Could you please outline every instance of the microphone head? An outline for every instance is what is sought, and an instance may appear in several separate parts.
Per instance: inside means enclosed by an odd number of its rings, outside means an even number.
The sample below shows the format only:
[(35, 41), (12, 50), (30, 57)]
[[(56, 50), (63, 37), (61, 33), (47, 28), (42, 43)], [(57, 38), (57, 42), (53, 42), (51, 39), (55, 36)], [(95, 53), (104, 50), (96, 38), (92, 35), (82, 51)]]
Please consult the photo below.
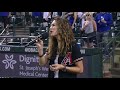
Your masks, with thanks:
[(48, 32), (44, 32), (46, 33), (43, 33), (40, 35), (40, 39), (47, 39), (49, 35), (49, 33)]

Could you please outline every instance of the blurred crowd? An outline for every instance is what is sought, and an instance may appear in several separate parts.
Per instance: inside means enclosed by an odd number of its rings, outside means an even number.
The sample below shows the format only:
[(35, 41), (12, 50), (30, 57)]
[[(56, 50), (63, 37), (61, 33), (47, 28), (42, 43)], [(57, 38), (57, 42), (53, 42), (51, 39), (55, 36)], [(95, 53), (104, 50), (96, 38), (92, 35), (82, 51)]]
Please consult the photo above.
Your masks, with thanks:
[(88, 38), (83, 38), (84, 43), (84, 47), (93, 48), (95, 46), (96, 42), (96, 34), (98, 33), (102, 33), (98, 35), (100, 36), (99, 37), (98, 42), (103, 42), (101, 41), (106, 40), (106, 44), (107, 42), (107, 37), (111, 35), (108, 31), (112, 29), (110, 28), (113, 27), (115, 19), (116, 21), (117, 19), (117, 13), (115, 12), (0, 12), (0, 28), (5, 28), (7, 24), (9, 24), (13, 23), (13, 20), (16, 23), (18, 23), (22, 21), (24, 19), (25, 26), (35, 27), (36, 26), (42, 27), (43, 26), (48, 27), (46, 26), (50, 27), (50, 24), (53, 18), (58, 17), (64, 18), (68, 19), (69, 23), (70, 24), (74, 34), (76, 34), (80, 33), (79, 37), (90, 37)]

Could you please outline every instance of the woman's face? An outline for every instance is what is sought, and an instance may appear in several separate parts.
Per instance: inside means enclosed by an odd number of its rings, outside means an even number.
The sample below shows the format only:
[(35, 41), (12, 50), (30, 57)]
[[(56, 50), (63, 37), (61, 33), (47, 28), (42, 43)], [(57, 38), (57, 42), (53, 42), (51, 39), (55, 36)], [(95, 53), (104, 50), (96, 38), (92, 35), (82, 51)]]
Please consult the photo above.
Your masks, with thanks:
[(50, 36), (57, 36), (58, 32), (57, 31), (57, 25), (55, 20), (51, 23), (50, 30)]
[(86, 19), (91, 19), (91, 15), (90, 14), (86, 14)]

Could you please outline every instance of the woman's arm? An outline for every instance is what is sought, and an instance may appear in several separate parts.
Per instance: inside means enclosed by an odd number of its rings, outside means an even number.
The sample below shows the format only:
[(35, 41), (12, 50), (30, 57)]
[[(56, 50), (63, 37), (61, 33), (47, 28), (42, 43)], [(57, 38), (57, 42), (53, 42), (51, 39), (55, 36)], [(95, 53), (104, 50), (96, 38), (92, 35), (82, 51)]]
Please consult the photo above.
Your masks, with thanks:
[(72, 67), (70, 67), (66, 66), (65, 71), (68, 72), (75, 73), (80, 74), (78, 73), (83, 73), (83, 61), (82, 60), (75, 63), (76, 66)]
[(94, 31), (97, 31), (97, 25), (95, 21), (93, 19), (93, 23)]
[(74, 14), (74, 20), (72, 26), (73, 29), (75, 24), (76, 23), (77, 17), (78, 12), (73, 12)]
[(38, 49), (39, 59), (39, 63), (40, 65), (44, 65), (47, 64), (47, 63), (49, 59), (48, 60), (48, 56), (47, 51), (44, 55), (43, 52), (43, 41), (41, 40), (37, 43), (36, 44)]
[(64, 12), (63, 15), (64, 18), (67, 18), (68, 16), (73, 14), (73, 12), (68, 12), (70, 13)]
[(45, 54), (41, 56), (39, 56), (39, 65), (44, 66), (42, 65), (46, 65), (49, 59), (48, 60), (48, 56), (49, 55)]
[(89, 22), (87, 21), (85, 21), (83, 25), (83, 28), (81, 28), (81, 31), (84, 31), (87, 26), (88, 26)]
[(76, 66), (71, 67), (63, 65), (64, 64), (54, 64), (50, 66), (50, 68), (52, 71), (56, 71), (61, 70), (65, 72), (69, 72), (79, 74), (79, 73), (83, 73), (83, 61), (81, 60), (75, 63)]

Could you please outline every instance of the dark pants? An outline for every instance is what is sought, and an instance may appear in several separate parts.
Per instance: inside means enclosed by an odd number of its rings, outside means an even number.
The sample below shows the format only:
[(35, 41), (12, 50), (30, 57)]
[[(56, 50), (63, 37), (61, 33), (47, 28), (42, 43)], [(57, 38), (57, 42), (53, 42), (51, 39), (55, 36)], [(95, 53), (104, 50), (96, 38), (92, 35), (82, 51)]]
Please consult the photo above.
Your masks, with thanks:
[(109, 41), (111, 37), (111, 32), (107, 31), (108, 32), (101, 32), (103, 33), (99, 34), (99, 37), (98, 42), (100, 43), (101, 42), (103, 43), (99, 44), (101, 46), (99, 47), (104, 47), (104, 51), (105, 55), (108, 55), (109, 53), (109, 49), (111, 44), (108, 45)]

